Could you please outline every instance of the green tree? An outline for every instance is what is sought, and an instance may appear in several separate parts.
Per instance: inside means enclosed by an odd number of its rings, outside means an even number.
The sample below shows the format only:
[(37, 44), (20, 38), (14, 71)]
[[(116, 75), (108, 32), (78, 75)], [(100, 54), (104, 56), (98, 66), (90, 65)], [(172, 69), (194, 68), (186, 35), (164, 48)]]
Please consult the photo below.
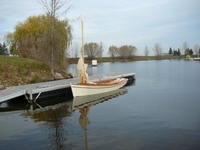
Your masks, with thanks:
[(193, 50), (191, 49), (189, 49), (189, 55), (192, 56), (193, 54)]
[(170, 46), (169, 50), (169, 54), (173, 54), (172, 49)]
[(189, 59), (192, 57), (190, 55), (186, 55), (186, 58)]
[(113, 59), (117, 56), (119, 48), (118, 50), (118, 47), (117, 47), (113, 45), (109, 47), (109, 49), (108, 53), (112, 58)]
[(178, 49), (177, 55), (180, 56), (181, 54), (180, 49)]
[(7, 48), (6, 47), (5, 41), (2, 45), (0, 42), (0, 55), (9, 55), (9, 52)]
[[(10, 46), (10, 47), (12, 54), (16, 54), (22, 57), (35, 59), (43, 62), (49, 65), (50, 68), (52, 72), (53, 75), (54, 71), (54, 67), (52, 67), (52, 60), (57, 70), (58, 69), (67, 67), (66, 66), (66, 50), (69, 46), (72, 38), (71, 31), (71, 27), (66, 19), (61, 21), (56, 18), (53, 18), (54, 22), (54, 28), (53, 41), (50, 37), (52, 36), (51, 29), (51, 23), (52, 17), (48, 15), (41, 15), (39, 16), (35, 16), (29, 17), (26, 21), (15, 26), (15, 29), (13, 33), (10, 33), (6, 35), (6, 39)], [(52, 53), (52, 47), (54, 51), (54, 53)], [(52, 54), (53, 54), (53, 61), (52, 58)]]
[(176, 50), (174, 50), (173, 53), (174, 56), (177, 56), (178, 55), (178, 51)]
[(90, 43), (86, 43), (84, 46), (84, 52), (87, 56), (89, 59), (94, 59), (96, 57), (102, 57), (103, 49), (103, 45), (101, 41), (100, 44), (92, 42)]

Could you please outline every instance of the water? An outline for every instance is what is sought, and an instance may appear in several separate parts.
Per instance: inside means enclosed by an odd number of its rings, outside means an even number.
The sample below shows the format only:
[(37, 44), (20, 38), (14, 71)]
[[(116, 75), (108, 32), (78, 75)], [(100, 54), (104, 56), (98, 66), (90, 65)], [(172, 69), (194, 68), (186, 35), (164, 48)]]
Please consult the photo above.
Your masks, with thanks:
[[(179, 149), (200, 149), (200, 100), (199, 96), (200, 82), (200, 62), (196, 61), (170, 60), (165, 60), (161, 61), (147, 61), (107, 63), (98, 64), (96, 68), (89, 66), (88, 71), (89, 75), (98, 74), (104, 74), (112, 72), (136, 72), (136, 82), (132, 85), (126, 87), (127, 93), (103, 102), (91, 106), (84, 109), (73, 111), (73, 102), (69, 101), (50, 106), (32, 111), (28, 110), (9, 111), (0, 113), (0, 149), (91, 149), (120, 149)], [(75, 65), (70, 65), (68, 70), (76, 74)], [(82, 124), (85, 120), (85, 126)]]

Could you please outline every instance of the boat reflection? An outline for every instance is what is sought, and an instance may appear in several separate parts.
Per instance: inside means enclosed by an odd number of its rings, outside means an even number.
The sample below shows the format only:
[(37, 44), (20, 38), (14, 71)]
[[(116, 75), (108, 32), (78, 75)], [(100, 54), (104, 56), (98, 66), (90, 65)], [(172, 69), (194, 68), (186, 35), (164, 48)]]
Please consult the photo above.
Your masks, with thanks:
[(73, 111), (78, 110), (79, 110), (80, 114), (79, 121), (80, 127), (81, 125), (82, 130), (84, 130), (85, 140), (85, 146), (86, 150), (88, 150), (88, 146), (87, 131), (87, 125), (90, 124), (90, 121), (87, 115), (88, 115), (90, 110), (90, 106), (98, 104), (103, 102), (108, 101), (108, 100), (116, 97), (127, 93), (127, 89), (125, 88), (120, 88), (120, 89), (113, 91), (105, 93), (98, 94), (94, 95), (84, 96), (78, 97), (74, 97), (73, 102), (72, 109)]
[(74, 97), (73, 101), (73, 105), (72, 110), (75, 111), (77, 109), (84, 108), (86, 106), (90, 106), (98, 104), (118, 96), (127, 93), (127, 89), (125, 88), (122, 88), (109, 92), (99, 94), (91, 95), (86, 96)]
[(79, 109), (80, 115), (79, 119), (79, 123), (81, 126), (82, 130), (84, 130), (85, 140), (85, 144), (86, 150), (88, 150), (88, 146), (87, 135), (87, 124), (90, 124), (90, 122), (87, 116), (88, 112), (89, 114), (90, 107), (89, 106), (85, 106), (85, 107)]

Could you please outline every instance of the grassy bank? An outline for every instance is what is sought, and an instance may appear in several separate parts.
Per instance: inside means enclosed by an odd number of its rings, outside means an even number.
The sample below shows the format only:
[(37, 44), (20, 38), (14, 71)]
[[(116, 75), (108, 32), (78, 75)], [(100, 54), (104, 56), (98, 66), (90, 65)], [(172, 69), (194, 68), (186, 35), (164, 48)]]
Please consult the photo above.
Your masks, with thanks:
[(49, 67), (43, 63), (31, 59), (27, 59), (18, 57), (14, 57), (2, 56), (0, 54), (0, 84), (7, 86), (5, 87), (11, 86), (27, 84), (32, 83), (41, 82), (45, 81), (50, 80), (53, 78), (50, 71)]
[[(54, 80), (54, 78), (51, 73), (49, 67), (45, 64), (31, 59), (27, 59), (18, 57), (12, 57), (4, 56), (0, 55), (0, 85), (3, 85), (7, 87), (27, 84), (41, 82), (47, 81)], [(150, 60), (154, 60), (157, 58), (154, 56), (146, 56), (148, 57), (142, 56), (135, 56), (131, 59), (127, 59), (125, 60), (118, 57), (113, 59), (110, 57), (97, 58), (98, 63), (105, 62), (118, 62), (131, 61)], [(78, 62), (78, 58), (68, 58), (67, 60), (68, 64), (76, 63)], [(179, 59), (179, 57), (171, 56), (164, 56), (160, 59)], [(85, 58), (85, 62), (87, 63), (91, 63), (90, 59)]]

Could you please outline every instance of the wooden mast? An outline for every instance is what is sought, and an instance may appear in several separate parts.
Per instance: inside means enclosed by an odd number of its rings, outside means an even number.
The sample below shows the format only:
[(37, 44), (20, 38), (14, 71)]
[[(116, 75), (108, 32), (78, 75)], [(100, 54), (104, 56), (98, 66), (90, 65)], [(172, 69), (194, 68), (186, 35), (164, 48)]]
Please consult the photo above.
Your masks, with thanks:
[(88, 83), (89, 82), (88, 75), (86, 72), (87, 66), (84, 62), (84, 33), (83, 29), (84, 23), (83, 25), (83, 20), (81, 19), (82, 34), (82, 51), (81, 49), (82, 53), (82, 56), (79, 60), (77, 66), (77, 68), (79, 72), (80, 83)]
[(83, 63), (84, 61), (84, 33), (83, 29), (84, 27), (83, 20), (81, 18), (81, 22), (82, 32), (82, 53)]

